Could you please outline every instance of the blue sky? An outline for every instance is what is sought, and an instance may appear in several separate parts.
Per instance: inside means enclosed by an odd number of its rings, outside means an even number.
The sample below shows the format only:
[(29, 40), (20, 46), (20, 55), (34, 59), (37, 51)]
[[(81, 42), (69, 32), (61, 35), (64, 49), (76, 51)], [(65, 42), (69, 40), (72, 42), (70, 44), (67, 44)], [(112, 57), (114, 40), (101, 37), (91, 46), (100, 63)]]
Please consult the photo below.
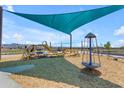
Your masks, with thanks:
[[(42, 43), (42, 41), (46, 41), (50, 42), (56, 46), (59, 46), (61, 41), (62, 42), (65, 43), (64, 45), (65, 46), (69, 46), (69, 44), (66, 44), (67, 43), (69, 43), (69, 37), (68, 35), (53, 29), (47, 27), (42, 25), (26, 19), (12, 14), (4, 11), (3, 14), (3, 43), (13, 43), (32, 44), (32, 43), (35, 44)], [(97, 35), (99, 45), (102, 45), (108, 41), (110, 41), (113, 47), (114, 46), (115, 47), (124, 46), (124, 9), (118, 11), (101, 18), (85, 25), (79, 28), (72, 32), (73, 38), (73, 46), (80, 46), (80, 42), (83, 40), (85, 35), (89, 32), (91, 32)], [(37, 5), (33, 6), (29, 5), (25, 6), (17, 5), (19, 6), (3, 6), (4, 9), (16, 12), (34, 14), (55, 14), (73, 12), (78, 11), (82, 11), (96, 8), (103, 7), (105, 6), (95, 6), (91, 5), (87, 6), (81, 5), (71, 6), (73, 5), (63, 6), (52, 6), (54, 5), (48, 6), (44, 5), (36, 6)]]

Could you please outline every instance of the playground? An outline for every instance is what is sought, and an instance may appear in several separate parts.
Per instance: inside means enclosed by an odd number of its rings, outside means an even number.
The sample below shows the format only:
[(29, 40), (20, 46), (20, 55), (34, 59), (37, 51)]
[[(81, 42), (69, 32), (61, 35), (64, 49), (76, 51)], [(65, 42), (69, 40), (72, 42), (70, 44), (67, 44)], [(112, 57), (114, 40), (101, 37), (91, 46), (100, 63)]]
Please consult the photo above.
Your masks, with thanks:
[[(39, 44), (26, 44), (24, 45), (20, 48), (6, 48), (2, 47), (2, 12), (2, 7), (0, 7), (1, 16), (0, 17), (0, 25), (1, 27), (0, 32), (1, 32), (0, 39), (1, 37), (0, 44), (0, 71), (3, 72), (7, 73), (11, 73), (10, 78), (14, 80), (20, 85), (25, 88), (38, 88), (36, 87), (43, 88), (76, 88), (74, 87), (81, 88), (120, 88), (124, 87), (124, 55), (123, 53), (124, 49), (119, 48), (118, 50), (113, 48), (108, 50), (103, 47), (99, 47), (97, 35), (91, 32), (89, 32), (82, 38), (84, 39), (80, 41), (80, 47), (76, 48), (72, 47), (73, 35), (70, 33), (79, 27), (92, 21), (109, 14), (124, 8), (124, 6), (109, 6), (101, 8), (88, 10), (86, 11), (75, 12), (62, 14), (58, 14), (40, 15), (19, 13), (6, 10), (3, 11), (5, 11), (13, 14), (33, 21), (44, 25), (57, 30), (66, 34), (69, 35), (69, 47), (61, 47), (63, 46), (57, 47), (51, 45), (52, 40), (49, 44), (47, 41), (43, 41)], [(61, 22), (61, 25), (57, 24)]]
[[(81, 61), (81, 57), (75, 57), (57, 58), (47, 58), (37, 59), (25, 61), (18, 61), (4, 62), (0, 63), (0, 67), (2, 68), (13, 67), (13, 68), (15, 67), (27, 65), (34, 65), (34, 66), (26, 70), (19, 72), (11, 72), (12, 73), (11, 77), (24, 87), (55, 87), (65, 88), (72, 87), (95, 87), (111, 87), (124, 87), (124, 74), (123, 76), (124, 67), (123, 69), (124, 63), (116, 61), (115, 61), (111, 59), (108, 60), (107, 56), (102, 56), (101, 58), (102, 62), (101, 63), (102, 67), (97, 69), (100, 73), (99, 75), (95, 75), (90, 73), (86, 71), (84, 66), (82, 66)], [(10, 72), (10, 70), (9, 68), (9, 71), (7, 72)], [(26, 67), (27, 69), (27, 66)]]

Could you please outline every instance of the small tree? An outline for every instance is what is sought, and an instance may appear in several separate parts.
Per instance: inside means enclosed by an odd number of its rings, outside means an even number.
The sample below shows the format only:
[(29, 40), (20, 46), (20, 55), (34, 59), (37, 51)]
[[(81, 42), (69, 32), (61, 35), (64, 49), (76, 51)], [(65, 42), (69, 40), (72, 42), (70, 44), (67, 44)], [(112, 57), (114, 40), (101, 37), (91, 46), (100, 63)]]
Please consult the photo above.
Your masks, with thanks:
[(104, 43), (104, 48), (108, 50), (108, 55), (109, 57), (111, 45), (109, 41), (105, 44)]
[(119, 47), (122, 49), (124, 49), (124, 46)]

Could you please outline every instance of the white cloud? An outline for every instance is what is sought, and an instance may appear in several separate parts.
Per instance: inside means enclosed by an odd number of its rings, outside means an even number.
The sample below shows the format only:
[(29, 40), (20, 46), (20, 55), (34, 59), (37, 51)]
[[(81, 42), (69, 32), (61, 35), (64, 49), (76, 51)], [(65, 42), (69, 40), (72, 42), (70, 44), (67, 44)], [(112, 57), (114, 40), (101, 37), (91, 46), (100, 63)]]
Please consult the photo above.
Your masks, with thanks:
[(6, 42), (4, 41), (2, 41), (2, 44), (6, 44)]
[(21, 34), (15, 33), (13, 36), (13, 38), (17, 40), (18, 41), (19, 41), (23, 40), (23, 36)]
[(119, 40), (115, 41), (112, 45), (112, 47), (119, 47), (124, 46), (124, 40)]
[(83, 31), (79, 29), (80, 30), (77, 30), (73, 32), (72, 33), (73, 36), (81, 36), (85, 33)]
[[(84, 33), (84, 31), (80, 29), (78, 29), (72, 32), (72, 34), (73, 38), (72, 36), (73, 41), (77, 41), (76, 42), (78, 41), (79, 42), (83, 39), (84, 39), (83, 37)], [(80, 41), (79, 41), (79, 40), (80, 40)]]
[(29, 44), (33, 44), (33, 42), (31, 41), (27, 41), (24, 43)]
[(95, 34), (97, 38), (99, 36), (96, 32)]
[(10, 11), (14, 12), (14, 9), (12, 5), (6, 5), (6, 9)]
[[(69, 35), (62, 33), (58, 31), (49, 30), (51, 31), (47, 30), (49, 29), (44, 29), (45, 27), (42, 29), (29, 28), (20, 26), (16, 24), (16, 22), (10, 19), (4, 17), (4, 29), (3, 34), (7, 34), (3, 36), (6, 38), (3, 38), (3, 40), (8, 42), (7, 38), (8, 40), (9, 37), (9, 41), (11, 43), (15, 42), (22, 43), (32, 43), (36, 44), (38, 43), (42, 43), (42, 41), (47, 41), (48, 43), (51, 42), (52, 44), (55, 43), (60, 43), (62, 40), (63, 44), (65, 42), (69, 42)], [(76, 33), (79, 31), (75, 32), (75, 34), (79, 35), (81, 34)], [(9, 36), (10, 36), (11, 36), (10, 39)], [(30, 41), (32, 42), (29, 42)]]
[[(29, 44), (39, 44), (37, 43), (41, 44), (43, 40), (44, 41), (47, 41), (49, 45), (49, 42), (53, 43), (51, 44), (55, 46), (60, 46), (60, 44), (53, 44), (55, 43), (59, 43), (63, 42), (63, 43), (71, 41), (69, 39), (69, 35), (62, 33), (58, 31), (48, 30), (48, 27), (47, 30), (44, 26), (43, 29), (39, 29), (31, 28), (24, 27), (17, 24), (16, 23), (16, 22), (10, 19), (4, 18), (4, 29), (3, 34), (7, 34), (9, 36), (3, 36), (7, 38), (5, 40), (5, 38), (2, 40), (8, 43), (11, 43), (16, 42), (26, 44), (24, 43)], [(73, 42), (77, 42), (72, 44), (74, 45), (72, 46), (79, 46), (80, 44), (80, 42), (83, 38), (84, 31), (83, 31), (79, 29), (76, 31), (75, 31), (72, 33), (73, 37)], [(68, 44), (64, 44), (68, 46), (70, 45)], [(8, 37), (9, 39), (9, 40), (7, 39)]]
[(124, 35), (124, 26), (121, 26), (119, 29), (114, 32), (114, 35), (119, 35), (117, 36)]
[[(33, 35), (32, 38), (37, 41), (39, 40), (41, 44), (43, 42), (41, 41), (46, 41), (54, 43), (57, 43), (63, 41), (69, 40), (69, 36), (65, 34), (60, 33), (62, 34), (60, 34), (58, 31), (58, 33), (54, 32), (50, 31), (52, 32), (47, 31), (43, 30), (45, 31), (37, 29), (32, 28), (34, 29), (29, 28), (25, 28), (24, 31), (29, 34), (32, 35)], [(33, 40), (33, 42), (34, 42), (34, 41)]]
[(9, 39), (11, 37), (9, 35), (5, 34), (3, 34), (3, 39)]

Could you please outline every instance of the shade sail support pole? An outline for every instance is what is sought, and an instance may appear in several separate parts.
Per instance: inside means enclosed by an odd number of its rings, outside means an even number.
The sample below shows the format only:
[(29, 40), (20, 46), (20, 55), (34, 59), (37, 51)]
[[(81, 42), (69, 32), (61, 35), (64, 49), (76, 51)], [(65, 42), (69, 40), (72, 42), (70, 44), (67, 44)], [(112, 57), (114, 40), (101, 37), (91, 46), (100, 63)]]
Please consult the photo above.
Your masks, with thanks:
[(89, 46), (90, 54), (89, 52), (90, 61), (89, 65), (92, 65), (92, 43), (91, 45), (92, 42), (90, 37), (89, 40)]
[(63, 45), (61, 40), (61, 50), (63, 50)]
[(1, 55), (2, 43), (2, 15), (3, 11), (1, 5), (0, 7), (0, 61), (1, 59)]
[(72, 53), (72, 34), (70, 34), (70, 53)]

